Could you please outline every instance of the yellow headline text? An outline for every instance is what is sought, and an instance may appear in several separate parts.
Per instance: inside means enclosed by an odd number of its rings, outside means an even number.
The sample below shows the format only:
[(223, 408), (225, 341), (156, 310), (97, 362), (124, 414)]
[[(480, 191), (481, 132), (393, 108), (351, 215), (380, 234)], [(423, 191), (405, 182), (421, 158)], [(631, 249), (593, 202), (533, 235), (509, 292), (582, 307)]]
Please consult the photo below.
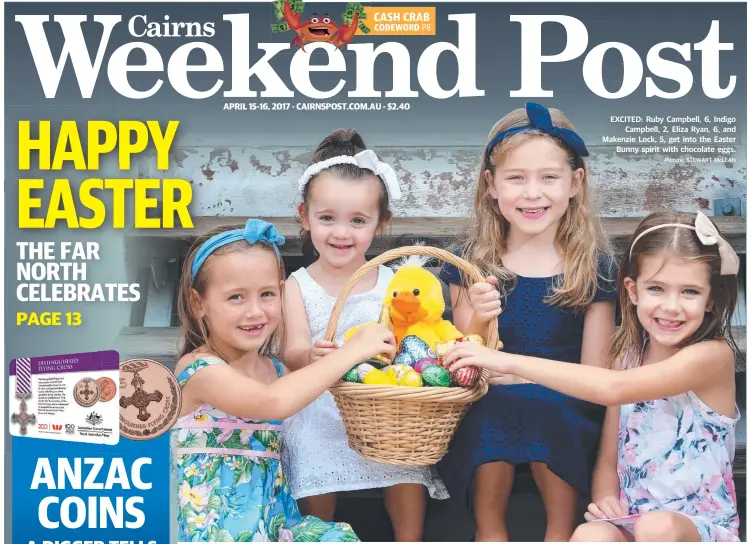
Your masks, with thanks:
[[(185, 179), (125, 178), (104, 178), (93, 175), (79, 183), (72, 183), (68, 177), (57, 177), (48, 186), (48, 180), (30, 176), (18, 180), (18, 228), (55, 228), (58, 222), (64, 222), (68, 228), (94, 229), (102, 226), (109, 219), (113, 228), (126, 228), (126, 206), (128, 195), (132, 193), (134, 228), (193, 228), (188, 206), (192, 199), (192, 187)], [(32, 125), (31, 121), (20, 121), (18, 127), (18, 170), (58, 171), (71, 168), (77, 171), (99, 171), (101, 156), (116, 152), (119, 170), (127, 172), (132, 169), (132, 158), (152, 146), (156, 154), (156, 167), (161, 171), (169, 168), (169, 154), (178, 126), (178, 121), (169, 121), (163, 129), (159, 121), (121, 121), (117, 123), (93, 120), (87, 122), (63, 121), (53, 136), (50, 121), (41, 121)], [(85, 125), (85, 138), (82, 135), (81, 125)], [(111, 201), (111, 210), (107, 209), (106, 201)]]

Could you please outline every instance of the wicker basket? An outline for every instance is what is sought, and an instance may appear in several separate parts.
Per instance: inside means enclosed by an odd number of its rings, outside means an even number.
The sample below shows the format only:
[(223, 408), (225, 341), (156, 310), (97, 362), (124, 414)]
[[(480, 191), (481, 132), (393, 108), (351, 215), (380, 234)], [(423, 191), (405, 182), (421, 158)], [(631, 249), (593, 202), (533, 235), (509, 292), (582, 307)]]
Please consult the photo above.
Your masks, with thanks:
[[(472, 403), (483, 397), (488, 390), (487, 377), (484, 372), (474, 387), (418, 387), (371, 385), (341, 382), (330, 388), (345, 424), (350, 447), (366, 458), (384, 463), (409, 466), (433, 465), (445, 455), (454, 432)], [(484, 280), (475, 266), (445, 250), (423, 246), (407, 246), (385, 252), (365, 264), (352, 277), (339, 296), (333, 309), (326, 334), (327, 341), (335, 341), (339, 318), (346, 300), (356, 283), (370, 271), (378, 266), (399, 258), (415, 255), (430, 256), (455, 265), (475, 282)], [(493, 320), (486, 340), (488, 346), (496, 349), (500, 346), (497, 320)]]

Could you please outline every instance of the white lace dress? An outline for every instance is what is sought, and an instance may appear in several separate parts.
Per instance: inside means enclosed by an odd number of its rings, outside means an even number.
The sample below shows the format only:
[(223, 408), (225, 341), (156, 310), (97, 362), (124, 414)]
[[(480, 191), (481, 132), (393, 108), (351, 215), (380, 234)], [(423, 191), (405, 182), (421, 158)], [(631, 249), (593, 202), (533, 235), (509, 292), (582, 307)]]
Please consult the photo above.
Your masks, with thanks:
[[(366, 460), (349, 447), (342, 419), (330, 392), (326, 392), (300, 412), (285, 421), (285, 441), (282, 453), (282, 463), (290, 484), (293, 497), (297, 499), (334, 492), (387, 487), (404, 483), (416, 483), (426, 486), (431, 496), (438, 499), (448, 498), (448, 493), (433, 467), (403, 467)], [(382, 300), (393, 273), (388, 267), (380, 266), (377, 284), (372, 290), (363, 293), (350, 295), (340, 318), (336, 342), (341, 346), (343, 333), (351, 327), (378, 319)], [(323, 338), (335, 300), (316, 283), (304, 268), (291, 274), (299, 284), (313, 342)]]

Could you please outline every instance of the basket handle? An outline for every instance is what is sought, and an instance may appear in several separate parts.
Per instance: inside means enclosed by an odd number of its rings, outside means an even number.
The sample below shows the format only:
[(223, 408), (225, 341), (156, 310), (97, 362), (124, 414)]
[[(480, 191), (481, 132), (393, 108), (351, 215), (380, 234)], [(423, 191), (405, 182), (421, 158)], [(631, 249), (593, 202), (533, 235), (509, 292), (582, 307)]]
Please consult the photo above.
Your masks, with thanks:
[[(336, 301), (331, 314), (325, 336), (326, 341), (334, 342), (338, 326), (339, 319), (346, 301), (357, 282), (370, 271), (393, 260), (414, 255), (421, 255), (435, 258), (454, 265), (470, 278), (475, 283), (485, 281), (477, 268), (472, 264), (448, 251), (439, 248), (424, 246), (405, 246), (386, 251), (366, 263), (355, 272), (341, 292)], [(489, 325), (488, 336), (485, 344), (492, 349), (498, 349), (500, 345), (497, 319), (493, 319)]]

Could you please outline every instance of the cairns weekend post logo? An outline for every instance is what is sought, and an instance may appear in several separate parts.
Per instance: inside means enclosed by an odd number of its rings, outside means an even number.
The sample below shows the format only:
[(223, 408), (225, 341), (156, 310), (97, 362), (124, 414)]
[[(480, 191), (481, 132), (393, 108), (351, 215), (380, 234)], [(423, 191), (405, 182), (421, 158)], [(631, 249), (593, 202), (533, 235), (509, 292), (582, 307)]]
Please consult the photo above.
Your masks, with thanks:
[[(436, 99), (482, 97), (486, 92), (477, 86), (476, 13), (449, 13), (439, 24), (457, 28), (456, 42), (435, 41), (413, 55), (403, 42), (388, 41), (375, 44), (353, 37), (378, 36), (436, 36), (436, 8), (424, 6), (401, 7), (369, 6), (348, 2), (339, 26), (329, 14), (312, 13), (306, 20), (302, 0), (278, 0), (272, 3), (278, 23), (270, 25), (273, 32), (297, 32), (291, 42), (253, 43), (249, 13), (221, 13), (190, 22), (179, 18), (179, 10), (159, 16), (135, 15), (124, 21), (121, 14), (17, 14), (14, 22), (21, 24), (45, 98), (55, 99), (64, 70), (73, 70), (82, 99), (90, 99), (104, 73), (112, 89), (123, 97), (138, 100), (156, 95), (165, 83), (178, 94), (189, 99), (207, 99), (222, 91), (223, 98), (294, 98), (298, 93), (311, 99), (326, 100), (344, 93), (350, 98), (416, 98), (424, 94)], [(568, 63), (580, 59), (570, 70), (570, 77), (580, 77), (591, 92), (604, 99), (621, 99), (633, 94), (675, 100), (688, 94), (696, 84), (693, 69), (701, 76), (701, 92), (710, 99), (724, 99), (736, 89), (736, 74), (723, 74), (720, 61), (734, 50), (734, 43), (720, 39), (720, 20), (705, 21), (682, 43), (668, 42), (652, 43), (645, 55), (622, 41), (591, 43), (586, 25), (575, 17), (556, 14), (508, 15), (508, 22), (519, 25), (518, 47), (512, 50), (519, 57), (519, 88), (509, 90), (512, 98), (553, 98), (556, 82), (542, 82), (543, 65)], [(393, 77), (384, 89), (375, 87), (374, 68), (379, 57), (390, 57)], [(549, 28), (555, 31), (562, 28), (566, 38), (561, 52), (544, 53), (543, 41)], [(311, 73), (322, 71), (341, 74), (333, 88), (316, 88)], [(447, 56), (456, 60), (456, 76), (438, 78), (439, 60)], [(220, 50), (209, 40), (228, 33), (230, 51)], [(193, 72), (202, 72), (203, 88), (195, 89), (190, 77)], [(493, 57), (491, 68), (500, 69), (503, 57)], [(63, 46), (53, 52), (49, 41), (58, 42), (61, 34)], [(206, 90), (205, 73), (216, 74)], [(297, 50), (290, 56), (278, 54), (295, 46)], [(130, 40), (120, 39), (125, 29)], [(493, 73), (485, 65), (480, 73)], [(343, 56), (342, 45), (351, 54)], [(310, 62), (313, 52), (318, 62)]]

